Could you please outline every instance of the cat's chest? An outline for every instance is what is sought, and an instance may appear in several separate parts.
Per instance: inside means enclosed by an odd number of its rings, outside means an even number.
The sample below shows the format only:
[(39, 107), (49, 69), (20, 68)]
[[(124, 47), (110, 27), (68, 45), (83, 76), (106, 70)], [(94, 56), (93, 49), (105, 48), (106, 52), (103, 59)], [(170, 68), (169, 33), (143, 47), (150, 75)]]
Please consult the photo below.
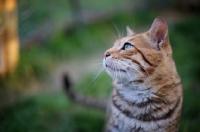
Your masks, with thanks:
[(134, 131), (142, 132), (153, 131), (157, 130), (155, 131), (159, 132), (163, 131), (160, 129), (156, 129), (158, 128), (158, 124), (160, 124), (162, 126), (163, 123), (161, 122), (157, 124), (154, 124), (156, 123), (149, 121), (151, 122), (147, 121), (147, 122), (142, 121), (129, 117), (122, 112), (118, 109), (115, 107), (113, 107), (112, 110), (112, 118), (110, 118), (110, 123), (112, 126), (112, 130), (114, 130), (116, 132), (136, 132)]
[[(149, 103), (148, 100), (149, 99), (153, 96), (149, 91), (138, 92), (132, 93), (134, 92), (127, 91), (123, 94), (115, 89), (114, 88), (113, 93), (111, 107), (110, 124), (112, 124), (114, 130), (115, 128), (116, 131), (145, 131), (154, 130), (158, 127), (157, 124), (156, 124), (151, 121), (152, 119), (151, 112), (155, 107), (154, 108), (151, 104), (147, 104)], [(125, 93), (127, 94), (125, 95), (124, 95)]]
[[(115, 89), (113, 90), (112, 101), (112, 106), (113, 112), (114, 110), (116, 114), (122, 113), (124, 115), (129, 118), (136, 118), (140, 119), (139, 115), (140, 116), (147, 115), (151, 113), (156, 107), (150, 102), (151, 100), (155, 95), (151, 94), (152, 93), (148, 90), (140, 91), (126, 90), (120, 91)], [(145, 117), (144, 120), (151, 120), (147, 118), (149, 117)]]

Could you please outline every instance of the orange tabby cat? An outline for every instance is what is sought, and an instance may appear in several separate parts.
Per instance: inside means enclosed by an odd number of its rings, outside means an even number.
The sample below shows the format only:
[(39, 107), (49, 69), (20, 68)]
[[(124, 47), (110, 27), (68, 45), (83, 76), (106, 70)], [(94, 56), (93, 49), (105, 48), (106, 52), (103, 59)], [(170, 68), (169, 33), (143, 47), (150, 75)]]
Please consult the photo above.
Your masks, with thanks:
[(112, 97), (112, 102), (107, 124), (106, 131), (117, 132), (139, 131), (174, 132), (178, 131), (179, 121), (181, 113), (182, 101), (182, 88), (181, 81), (178, 75), (172, 56), (172, 50), (169, 42), (168, 33), (168, 29), (165, 20), (158, 16), (154, 21), (149, 31), (140, 34), (136, 34), (128, 28), (128, 36), (127, 36), (116, 41), (113, 47), (105, 52), (104, 65), (107, 71), (114, 79), (114, 89)]
[[(172, 58), (172, 51), (168, 36), (168, 28), (164, 19), (160, 17), (156, 17), (149, 31), (140, 34), (136, 34), (129, 28), (127, 28), (127, 36), (119, 39), (115, 42), (114, 46), (105, 52), (103, 62), (104, 67), (113, 80), (114, 89), (112, 94), (111, 103), (108, 109), (109, 110), (105, 132), (177, 132), (178, 130), (183, 98), (181, 80), (176, 70), (175, 64)], [(84, 101), (85, 99), (75, 95), (73, 91), (69, 89), (69, 86), (67, 82), (68, 94), (74, 99), (79, 102), (86, 102), (85, 104), (89, 105), (89, 103), (98, 104), (91, 100)]]

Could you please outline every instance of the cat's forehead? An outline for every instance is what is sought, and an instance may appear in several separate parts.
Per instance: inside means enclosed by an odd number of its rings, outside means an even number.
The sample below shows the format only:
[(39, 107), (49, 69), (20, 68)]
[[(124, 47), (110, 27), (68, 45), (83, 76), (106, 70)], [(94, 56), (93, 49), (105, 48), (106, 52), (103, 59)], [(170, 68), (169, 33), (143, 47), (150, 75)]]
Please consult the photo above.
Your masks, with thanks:
[(120, 45), (129, 41), (134, 37), (124, 37), (122, 38), (121, 38), (117, 40), (116, 41), (114, 44), (116, 46), (120, 46)]

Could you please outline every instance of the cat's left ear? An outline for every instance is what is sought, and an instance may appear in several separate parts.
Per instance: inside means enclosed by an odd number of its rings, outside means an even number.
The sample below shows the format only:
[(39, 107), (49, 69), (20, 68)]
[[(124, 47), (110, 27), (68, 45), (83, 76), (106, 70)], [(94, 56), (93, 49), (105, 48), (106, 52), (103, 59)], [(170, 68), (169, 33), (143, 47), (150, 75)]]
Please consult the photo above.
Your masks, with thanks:
[(134, 36), (136, 33), (128, 26), (126, 26), (127, 36)]
[(159, 50), (167, 36), (168, 32), (168, 28), (165, 20), (163, 20), (165, 19), (161, 17), (157, 17), (156, 19), (155, 17), (153, 24), (152, 23), (151, 27), (149, 31), (151, 39), (153, 42), (153, 46), (157, 49)]

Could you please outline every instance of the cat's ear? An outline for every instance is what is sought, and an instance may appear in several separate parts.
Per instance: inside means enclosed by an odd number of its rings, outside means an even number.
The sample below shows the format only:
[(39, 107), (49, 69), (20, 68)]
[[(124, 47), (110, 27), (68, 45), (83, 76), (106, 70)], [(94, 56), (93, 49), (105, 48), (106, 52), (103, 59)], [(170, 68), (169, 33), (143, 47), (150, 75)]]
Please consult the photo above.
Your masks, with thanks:
[(131, 30), (129, 26), (126, 26), (127, 36), (134, 36), (136, 34), (132, 29)]
[(160, 47), (164, 41), (167, 36), (168, 32), (168, 28), (165, 20), (161, 17), (157, 17), (156, 19), (155, 17), (153, 24), (151, 26), (150, 31), (149, 29), (150, 36), (154, 44), (154, 47), (158, 49), (160, 49)]

